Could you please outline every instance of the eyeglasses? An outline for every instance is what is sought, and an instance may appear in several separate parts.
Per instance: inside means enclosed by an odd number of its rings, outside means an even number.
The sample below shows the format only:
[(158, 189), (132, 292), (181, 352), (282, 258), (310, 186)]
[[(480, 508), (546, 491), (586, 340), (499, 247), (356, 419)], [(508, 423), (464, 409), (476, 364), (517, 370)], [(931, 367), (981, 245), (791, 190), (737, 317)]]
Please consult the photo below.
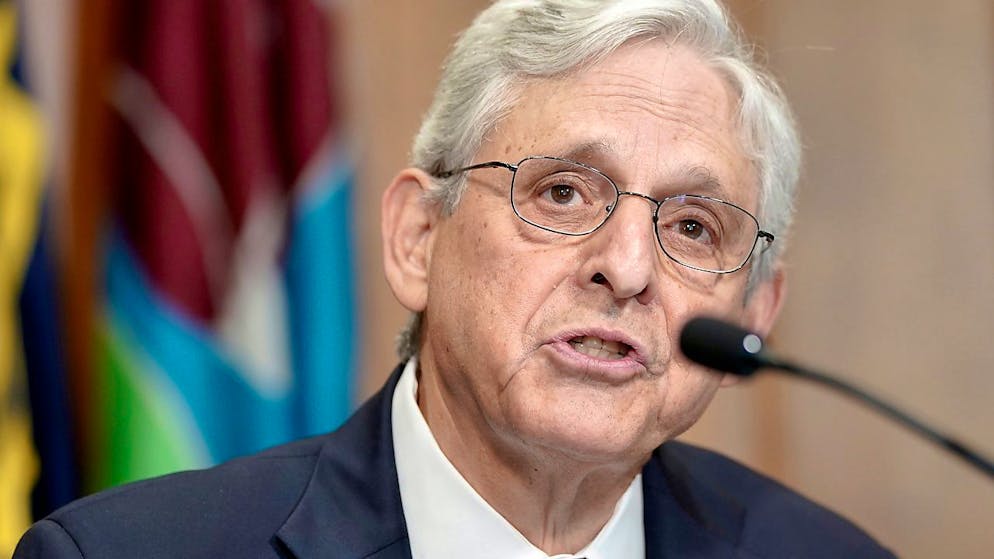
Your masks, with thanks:
[(632, 196), (644, 199), (655, 205), (652, 217), (659, 246), (666, 256), (681, 265), (696, 270), (718, 274), (731, 273), (745, 267), (761, 238), (767, 246), (774, 241), (774, 235), (761, 229), (756, 218), (747, 211), (729, 202), (702, 195), (682, 194), (658, 200), (637, 192), (621, 191), (613, 180), (600, 171), (585, 164), (557, 157), (531, 156), (515, 164), (493, 161), (437, 173), (438, 178), (448, 178), (454, 175), (481, 168), (503, 168), (513, 172), (510, 193), (512, 209), (520, 219), (538, 228), (563, 235), (576, 236), (588, 235), (601, 227), (615, 211), (621, 196)]

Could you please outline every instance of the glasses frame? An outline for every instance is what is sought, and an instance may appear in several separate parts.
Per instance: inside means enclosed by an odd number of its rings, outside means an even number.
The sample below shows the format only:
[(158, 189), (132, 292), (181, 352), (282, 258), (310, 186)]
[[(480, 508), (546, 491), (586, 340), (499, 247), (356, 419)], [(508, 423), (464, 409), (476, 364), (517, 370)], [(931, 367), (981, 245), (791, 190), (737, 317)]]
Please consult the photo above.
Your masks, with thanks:
[[(717, 274), (728, 274), (736, 272), (746, 266), (756, 251), (756, 247), (761, 239), (765, 241), (764, 249), (773, 243), (776, 238), (773, 234), (762, 229), (757, 218), (753, 214), (736, 204), (710, 196), (691, 194), (677, 194), (658, 200), (643, 193), (621, 190), (615, 181), (598, 169), (581, 162), (553, 156), (527, 156), (515, 164), (499, 161), (490, 161), (467, 166), (434, 174), (435, 178), (444, 179), (473, 170), (488, 168), (503, 168), (512, 172), (512, 177), (509, 196), (513, 212), (521, 220), (537, 228), (554, 233), (569, 236), (585, 236), (593, 233), (603, 226), (615, 212), (622, 196), (633, 196), (649, 201), (655, 205), (652, 218), (657, 243), (664, 254), (671, 260), (682, 266), (699, 271)], [(530, 160), (551, 160), (575, 165), (586, 169), (604, 178), (614, 189), (616, 194), (614, 202), (610, 205), (605, 217), (598, 225), (589, 230), (581, 232), (564, 232), (536, 223), (521, 215), (514, 201), (514, 188), (517, 172), (521, 165)], [(756, 224), (757, 234), (749, 251), (737, 266), (728, 270), (714, 270), (688, 264), (676, 258), (668, 252), (659, 235), (658, 222), (658, 213), (663, 204), (677, 198), (692, 198), (712, 201), (730, 206), (746, 214)]]

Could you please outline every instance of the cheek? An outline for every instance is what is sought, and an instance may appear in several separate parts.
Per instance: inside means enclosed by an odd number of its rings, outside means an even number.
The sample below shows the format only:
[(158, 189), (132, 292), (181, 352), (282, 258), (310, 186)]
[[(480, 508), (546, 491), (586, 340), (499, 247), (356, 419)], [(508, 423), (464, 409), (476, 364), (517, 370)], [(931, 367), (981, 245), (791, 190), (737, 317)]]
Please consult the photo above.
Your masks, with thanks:
[(707, 278), (710, 283), (705, 287), (702, 282), (676, 281), (666, 282), (661, 290), (663, 303), (668, 320), (669, 334), (671, 340), (678, 340), (683, 326), (689, 319), (701, 316), (709, 316), (738, 322), (744, 315), (746, 307), (744, 301), (747, 276), (734, 274), (726, 275), (707, 274), (696, 272), (699, 276)]
[(507, 325), (511, 315), (517, 314), (517, 305), (521, 303), (520, 278), (528, 275), (523, 264), (528, 260), (513, 251), (512, 234), (499, 232), (502, 228), (491, 218), (474, 221), (455, 216), (443, 224), (437, 236), (433, 253), (429, 281), (429, 310), (437, 318), (450, 337), (471, 339), (469, 331), (488, 334), (489, 343), (500, 343), (506, 338), (497, 331)]
[(660, 430), (664, 431), (666, 437), (671, 438), (679, 435), (695, 423), (704, 412), (714, 396), (720, 384), (720, 377), (694, 368), (688, 369), (686, 365), (682, 364), (676, 369), (680, 372), (675, 374), (669, 380), (669, 386), (656, 418)]
[(569, 273), (569, 264), (577, 262), (575, 247), (564, 244), (560, 238), (550, 238), (539, 230), (531, 228), (512, 215), (508, 216), (510, 209), (502, 207), (474, 213), (486, 216), (478, 220), (454, 219), (443, 243), (446, 253), (439, 258), (446, 261), (445, 266), (453, 268), (459, 292), (485, 298), (494, 313), (517, 313), (526, 312), (522, 307), (538, 299), (544, 299)]

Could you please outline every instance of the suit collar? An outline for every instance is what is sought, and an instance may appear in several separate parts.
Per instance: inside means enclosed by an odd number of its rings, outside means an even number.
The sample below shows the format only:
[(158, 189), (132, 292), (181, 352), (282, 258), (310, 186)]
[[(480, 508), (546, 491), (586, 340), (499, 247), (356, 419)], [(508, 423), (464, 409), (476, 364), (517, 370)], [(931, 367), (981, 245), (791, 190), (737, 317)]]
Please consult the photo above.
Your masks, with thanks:
[(360, 408), (341, 428), (330, 435), (317, 460), (314, 472), (298, 504), (275, 536), (295, 557), (302, 559), (313, 557), (344, 559), (410, 559), (410, 554), (394, 459), (390, 398), (394, 391), (401, 370), (399, 366), (391, 375), (385, 387)]
[(689, 466), (687, 453), (698, 450), (678, 442), (668, 442), (655, 451), (643, 470), (645, 513), (646, 558), (677, 556), (731, 556), (740, 541), (744, 523), (745, 509), (739, 502), (727, 495), (718, 492), (699, 480)]
[[(397, 366), (386, 385), (354, 414), (341, 428), (330, 435), (317, 460), (314, 472), (297, 506), (275, 536), (293, 556), (302, 559), (313, 557), (341, 559), (411, 559), (394, 457), (391, 418), (391, 399), (403, 367)], [(643, 470), (644, 517), (647, 559), (675, 556), (699, 556), (704, 553), (732, 554), (741, 536), (745, 511), (741, 504), (698, 480), (689, 466), (691, 447), (671, 441), (656, 450)]]

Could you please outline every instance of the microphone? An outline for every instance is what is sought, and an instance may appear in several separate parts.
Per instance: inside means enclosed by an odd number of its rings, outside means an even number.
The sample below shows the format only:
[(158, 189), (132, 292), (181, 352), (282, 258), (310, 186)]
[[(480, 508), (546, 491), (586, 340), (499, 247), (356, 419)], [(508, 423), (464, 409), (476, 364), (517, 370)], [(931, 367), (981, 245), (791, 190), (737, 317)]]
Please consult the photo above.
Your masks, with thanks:
[(714, 318), (699, 317), (689, 320), (681, 332), (680, 347), (685, 356), (701, 365), (738, 376), (749, 377), (761, 369), (775, 369), (834, 389), (864, 404), (955, 455), (994, 479), (994, 464), (966, 445), (938, 431), (891, 404), (852, 384), (830, 375), (812, 370), (784, 360), (764, 349), (762, 338), (742, 328)]

